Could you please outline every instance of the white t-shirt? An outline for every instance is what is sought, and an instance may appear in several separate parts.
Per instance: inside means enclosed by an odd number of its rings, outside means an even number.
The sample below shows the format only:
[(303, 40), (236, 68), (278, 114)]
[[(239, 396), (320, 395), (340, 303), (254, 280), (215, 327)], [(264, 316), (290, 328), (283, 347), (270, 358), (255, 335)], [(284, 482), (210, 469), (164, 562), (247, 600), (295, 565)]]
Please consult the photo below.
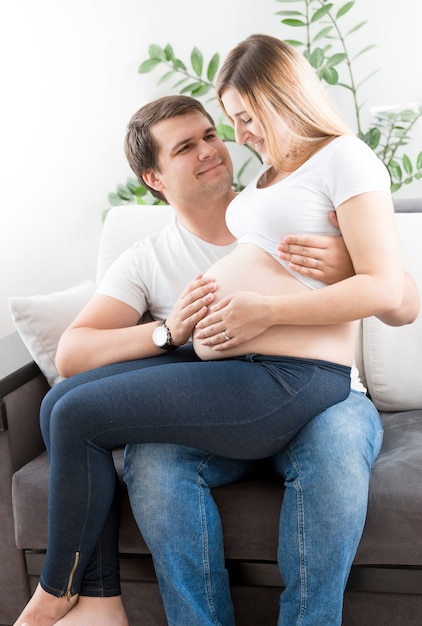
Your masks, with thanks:
[[(165, 319), (170, 313), (174, 304), (188, 283), (198, 274), (203, 273), (214, 263), (236, 248), (236, 242), (227, 246), (220, 246), (209, 243), (197, 237), (180, 225), (174, 215), (167, 226), (159, 232), (152, 234), (144, 240), (138, 242), (122, 254), (111, 266), (97, 287), (97, 293), (115, 298), (129, 305), (139, 313), (140, 319), (148, 310), (154, 319)], [(353, 365), (351, 376), (351, 385), (354, 390), (365, 392), (364, 388), (360, 382), (357, 368)]]
[(305, 234), (338, 236), (338, 231), (329, 221), (329, 212), (334, 210), (341, 204), (352, 197), (369, 191), (383, 191), (390, 193), (390, 177), (388, 171), (382, 162), (364, 142), (353, 136), (342, 136), (333, 140), (316, 153), (301, 166), (281, 181), (265, 188), (259, 188), (255, 185), (267, 166), (263, 167), (245, 189), (230, 203), (226, 215), (227, 224), (231, 232), (236, 236), (239, 243), (254, 243), (270, 254), (294, 276), (309, 287), (315, 289), (326, 285), (321, 281), (297, 274), (290, 269), (287, 262), (279, 258), (276, 247), (286, 234)]
[(167, 317), (187, 284), (199, 274), (205, 272), (213, 264), (235, 248), (236, 243), (225, 246), (214, 245), (199, 238), (181, 225), (173, 215), (168, 225), (160, 231), (152, 234), (144, 240), (138, 242), (119, 257), (108, 270), (97, 288), (97, 292), (117, 299), (129, 305), (139, 313), (140, 317), (148, 311), (154, 319), (161, 320)]

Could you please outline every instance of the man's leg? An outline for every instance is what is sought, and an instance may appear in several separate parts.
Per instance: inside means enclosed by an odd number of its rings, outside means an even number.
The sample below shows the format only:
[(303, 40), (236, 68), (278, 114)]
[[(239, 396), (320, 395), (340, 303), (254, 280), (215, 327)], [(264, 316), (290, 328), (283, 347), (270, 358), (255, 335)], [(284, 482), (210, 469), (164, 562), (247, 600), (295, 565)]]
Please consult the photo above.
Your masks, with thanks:
[(167, 444), (140, 444), (128, 446), (126, 452), (126, 472), (125, 477), (135, 518), (152, 555), (167, 616), (169, 626), (234, 626), (234, 616), (223, 552), (223, 538), (219, 513), (210, 491), (212, 487), (241, 480), (248, 476), (256, 466), (255, 462), (226, 459), (198, 450), (182, 446)]
[(277, 473), (285, 478), (286, 489), (282, 507), (280, 523), (279, 565), (286, 587), (281, 596), (279, 626), (340, 626), (342, 619), (343, 595), (349, 573), (362, 533), (366, 516), (369, 478), (372, 465), (379, 452), (382, 441), (382, 428), (378, 413), (372, 403), (363, 395), (353, 391), (347, 400), (331, 407), (307, 424), (286, 449), (273, 459)]

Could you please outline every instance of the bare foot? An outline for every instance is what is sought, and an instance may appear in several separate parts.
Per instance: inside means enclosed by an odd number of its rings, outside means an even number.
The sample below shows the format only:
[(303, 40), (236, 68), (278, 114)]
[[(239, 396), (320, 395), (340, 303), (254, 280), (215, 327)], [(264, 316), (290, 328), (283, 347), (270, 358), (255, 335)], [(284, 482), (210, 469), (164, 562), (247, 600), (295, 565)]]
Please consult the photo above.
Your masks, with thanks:
[(58, 598), (44, 591), (40, 585), (38, 585), (32, 597), (17, 620), (15, 622), (13, 626), (51, 626), (66, 615), (78, 602), (78, 596), (71, 597), (69, 602), (67, 598)]
[(109, 597), (96, 597), (80, 596), (78, 603), (75, 608), (62, 619), (57, 622), (55, 626), (98, 626), (99, 623), (102, 626), (128, 626), (128, 620), (123, 605), (121, 596)]

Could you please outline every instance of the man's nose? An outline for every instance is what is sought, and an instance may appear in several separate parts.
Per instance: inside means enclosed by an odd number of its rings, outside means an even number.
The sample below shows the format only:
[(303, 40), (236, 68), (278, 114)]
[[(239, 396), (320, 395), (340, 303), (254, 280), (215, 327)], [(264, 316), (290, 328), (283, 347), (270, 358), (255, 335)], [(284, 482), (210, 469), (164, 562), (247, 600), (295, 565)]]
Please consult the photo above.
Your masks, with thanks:
[(215, 155), (217, 152), (215, 148), (207, 142), (203, 141), (201, 145), (199, 153), (199, 158), (202, 159), (200, 160), (209, 158)]

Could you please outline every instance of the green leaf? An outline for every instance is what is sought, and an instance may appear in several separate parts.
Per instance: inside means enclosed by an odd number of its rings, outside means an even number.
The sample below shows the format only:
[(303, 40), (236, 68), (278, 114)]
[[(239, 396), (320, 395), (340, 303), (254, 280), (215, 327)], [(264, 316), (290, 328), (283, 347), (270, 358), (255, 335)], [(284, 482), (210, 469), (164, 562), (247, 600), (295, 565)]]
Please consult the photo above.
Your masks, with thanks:
[(212, 86), (208, 84), (201, 83), (197, 85), (199, 86), (194, 88), (193, 88), (191, 92), (193, 97), (197, 97), (198, 98), (202, 96), (207, 94), (210, 90)]
[(292, 19), (288, 18), (288, 19), (281, 20), (281, 23), (288, 26), (295, 27), (302, 27), (307, 25), (306, 22), (303, 21), (298, 19)]
[(333, 27), (332, 26), (328, 26), (318, 32), (312, 40), (312, 42), (315, 42), (321, 39), (328, 37), (329, 33), (332, 31)]
[(364, 21), (362, 22), (361, 22), (354, 27), (346, 34), (344, 38), (345, 38), (351, 34), (355, 32), (364, 26), (364, 25), (368, 22)]
[(175, 55), (172, 46), (169, 44), (168, 43), (164, 49), (164, 51), (166, 60), (171, 62), (172, 61), (175, 59)]
[(422, 151), (418, 154), (416, 162), (416, 167), (418, 170), (422, 170)]
[(114, 192), (112, 192), (108, 194), (108, 200), (110, 205), (113, 206), (118, 206), (122, 204), (122, 199)]
[(381, 133), (378, 127), (373, 127), (362, 137), (363, 141), (371, 148), (374, 150), (377, 148), (381, 139)]
[(400, 166), (398, 162), (393, 160), (388, 163), (388, 168), (393, 178), (397, 179), (399, 181), (403, 180), (402, 179), (402, 171)]
[(180, 71), (178, 70), (186, 71), (187, 69), (185, 64), (179, 59), (174, 59), (173, 63), (173, 67), (175, 71)]
[(141, 64), (138, 69), (138, 73), (143, 74), (143, 73), (147, 73), (153, 70), (156, 66), (162, 62), (160, 59), (148, 59), (142, 63)]
[(187, 76), (186, 76), (182, 78), (173, 85), (174, 88), (177, 88), (186, 83), (190, 78)]
[(163, 48), (160, 46), (156, 44), (151, 44), (149, 47), (149, 54), (151, 59), (158, 59), (161, 61), (165, 61), (166, 59), (166, 54)]
[(375, 48), (378, 46), (375, 44), (371, 44), (373, 45), (369, 45), (364, 48), (355, 55), (352, 60), (356, 59), (357, 58), (370, 50)]
[(126, 201), (128, 201), (132, 200), (132, 195), (133, 195), (127, 186), (122, 184), (118, 184), (120, 185), (117, 185), (117, 195), (122, 199)]
[(235, 141), (235, 134), (234, 129), (232, 126), (222, 123), (217, 125), (217, 130), (218, 136), (222, 139), (226, 141)]
[(280, 11), (276, 12), (276, 15), (291, 16), (300, 16), (305, 17), (303, 13), (304, 12), (297, 11), (288, 10), (284, 11)]
[(288, 39), (283, 40), (290, 45), (294, 47), (306, 46), (304, 45), (307, 45), (303, 42), (301, 42), (296, 40)]
[(402, 158), (402, 164), (405, 171), (408, 175), (411, 175), (413, 171), (413, 166), (411, 161), (409, 157), (405, 154)]
[(324, 80), (330, 85), (337, 85), (339, 76), (337, 70), (333, 67), (326, 67), (323, 71), (321, 77)]
[(321, 19), (327, 14), (329, 13), (333, 6), (332, 2), (329, 4), (325, 5), (318, 9), (313, 15), (311, 19), (311, 23), (313, 23)]
[(348, 12), (354, 5), (355, 3), (354, 1), (350, 1), (341, 7), (336, 14), (336, 19), (338, 19)]
[(146, 189), (143, 184), (140, 183), (137, 178), (129, 177), (126, 182), (127, 187), (132, 194), (137, 195), (143, 195), (146, 193)]
[(157, 85), (160, 85), (167, 81), (172, 75), (173, 77), (174, 72), (172, 69), (161, 76), (162, 77), (158, 80)]
[(194, 71), (198, 77), (201, 77), (202, 73), (203, 65), (203, 56), (199, 49), (196, 47), (192, 50), (191, 57), (191, 61), (192, 67)]
[(215, 53), (217, 54), (214, 54), (210, 61), (208, 65), (207, 72), (207, 77), (210, 82), (212, 82), (218, 70), (219, 65), (220, 61), (220, 57), (219, 53)]
[(309, 60), (312, 66), (316, 69), (318, 69), (322, 67), (324, 63), (324, 53), (322, 49), (318, 47), (314, 49), (309, 58)]
[(197, 96), (204, 95), (210, 90), (211, 86), (198, 81), (185, 86), (180, 92), (182, 94), (189, 93), (193, 96)]
[(343, 53), (336, 53), (327, 59), (327, 64), (331, 66), (331, 67), (337, 65), (341, 63), (345, 60), (347, 59), (347, 54)]

